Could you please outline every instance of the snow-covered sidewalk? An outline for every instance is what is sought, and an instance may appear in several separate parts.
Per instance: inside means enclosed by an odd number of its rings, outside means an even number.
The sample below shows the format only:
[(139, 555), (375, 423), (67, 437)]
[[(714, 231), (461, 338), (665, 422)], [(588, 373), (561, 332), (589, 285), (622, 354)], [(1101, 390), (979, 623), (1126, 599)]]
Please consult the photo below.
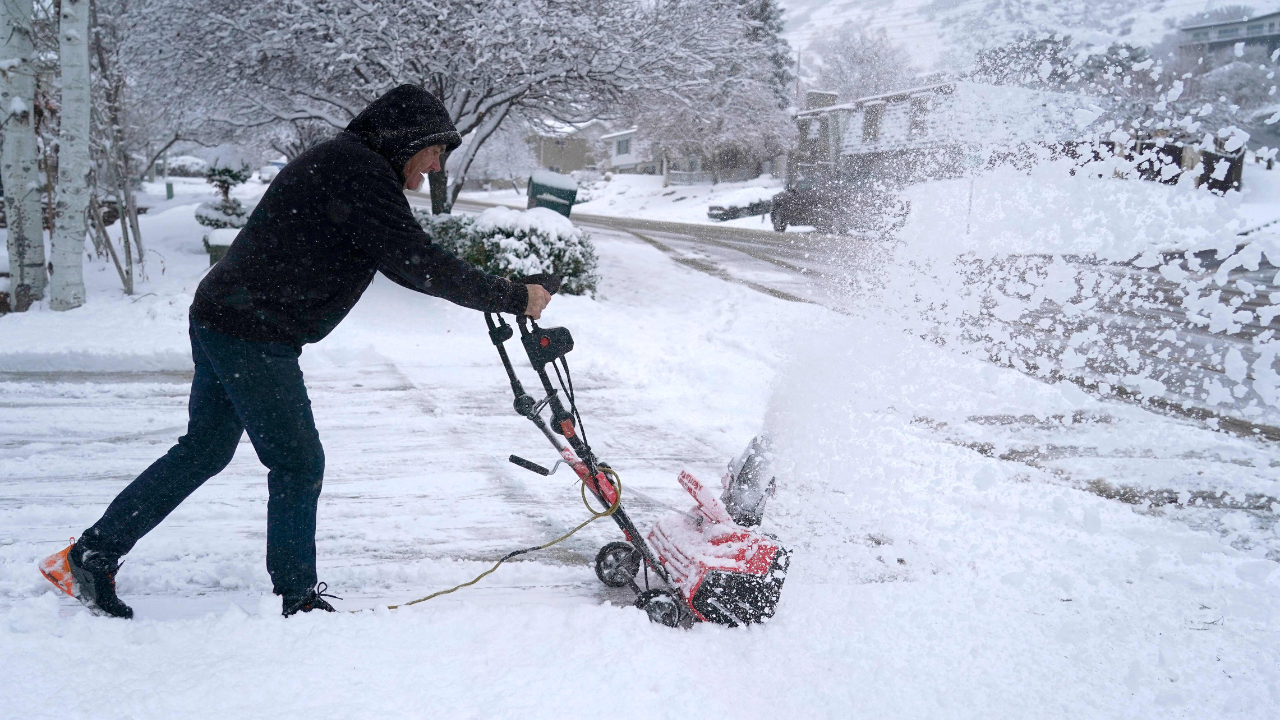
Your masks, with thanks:
[[(660, 717), (1268, 717), (1280, 709), (1280, 580), (1274, 512), (1173, 511), (1101, 498), (1090, 481), (1277, 496), (1277, 454), (1270, 445), (1230, 437), (954, 354), (880, 322), (777, 299), (678, 265), (653, 247), (624, 236), (597, 232), (602, 281), (598, 298), (556, 298), (546, 321), (571, 328), (577, 342), (570, 359), (590, 442), (623, 476), (630, 510), (643, 527), (669, 505), (688, 505), (674, 477), (683, 468), (710, 481), (756, 431), (772, 432), (780, 450), (780, 487), (765, 524), (796, 551), (777, 618), (760, 628), (671, 630), (655, 625), (594, 579), (588, 560), (617, 531), (595, 524), (560, 550), (510, 564), (478, 586), (409, 609), (281, 619), (262, 564), (266, 476), (246, 443), (229, 469), (202, 488), (128, 557), (120, 575), (120, 592), (139, 609), (132, 623), (93, 618), (46, 585), (33, 564), (95, 519), (111, 496), (177, 438), (185, 419), (185, 306), (201, 272), (185, 206), (146, 219), (171, 222), (172, 234), (149, 233), (169, 263), (134, 300), (113, 297), (104, 283), (80, 311), (0, 317), (0, 664), (0, 716), (29, 717)], [(584, 511), (566, 475), (540, 478), (504, 462), (510, 452), (545, 461), (550, 454), (533, 429), (510, 411), (509, 389), (478, 314), (415, 295), (380, 278), (338, 331), (302, 354), (329, 468), (320, 513), (320, 573), (348, 610), (407, 600), (467, 579), (504, 551), (552, 538), (580, 520)]]

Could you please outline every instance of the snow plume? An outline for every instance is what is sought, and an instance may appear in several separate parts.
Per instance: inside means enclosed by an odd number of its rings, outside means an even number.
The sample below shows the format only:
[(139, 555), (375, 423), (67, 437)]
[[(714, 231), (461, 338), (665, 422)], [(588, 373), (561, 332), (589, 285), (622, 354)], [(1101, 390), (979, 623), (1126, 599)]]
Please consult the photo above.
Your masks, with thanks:
[[(963, 225), (953, 232), (904, 242), (880, 271), (890, 299), (847, 317), (825, 319), (820, 332), (806, 332), (777, 378), (764, 427), (775, 440), (779, 489), (764, 524), (794, 549), (780, 615), (843, 600), (848, 611), (832, 614), (831, 626), (851, 621), (859, 639), (843, 646), (882, 676), (898, 700), (928, 705), (902, 714), (918, 717), (965, 717), (964, 708), (982, 708), (981, 715), (1018, 717), (1019, 711), (993, 710), (1002, 702), (1037, 704), (1042, 697), (1062, 696), (1066, 718), (1082, 684), (1097, 689), (1086, 715), (1154, 717), (1167, 707), (1221, 708), (1223, 717), (1272, 712), (1274, 664), (1244, 659), (1262, 649), (1253, 638), (1274, 637), (1274, 563), (1236, 551), (1211, 534), (1183, 528), (1162, 515), (1098, 497), (1088, 483), (1122, 466), (1117, 482), (1139, 483), (1137, 464), (1110, 465), (1093, 454), (1121, 456), (1135, 448), (1173, 455), (1198, 451), (1188, 438), (1216, 434), (1121, 403), (1099, 401), (1069, 382), (1050, 383), (986, 361), (981, 353), (955, 352), (981, 343), (942, 347), (901, 331), (904, 319), (954, 301), (957, 316), (983, 323), (980, 293), (920, 263), (947, 261), (947, 251), (930, 252), (912, 241), (949, 245), (955, 263)], [(1062, 268), (1043, 267), (1036, 284), (1063, 303), (1080, 294), (1078, 281)], [(1224, 662), (1242, 663), (1246, 688), (1212, 668)], [(1002, 679), (998, 691), (981, 680), (955, 677), (979, 667)], [(1253, 443), (1224, 437), (1213, 447), (1249, 446), (1255, 457), (1269, 457)], [(1240, 623), (1239, 635), (1207, 638), (1223, 622)], [(1166, 465), (1194, 478), (1186, 456)], [(912, 287), (896, 285), (893, 275), (912, 276)], [(854, 695), (872, 697), (874, 680)], [(1229, 704), (1237, 696), (1249, 696), (1238, 710)], [(1262, 469), (1257, 485), (1273, 486)], [(1078, 445), (1089, 449), (1079, 457), (1069, 457)], [(1065, 258), (1044, 259), (1070, 269)], [(920, 676), (921, 663), (938, 665)]]
[(1280, 237), (1237, 234), (1247, 229), (1236, 218), (1239, 193), (1218, 197), (1185, 184), (1171, 186), (1114, 177), (1114, 172), (1071, 174), (1066, 166), (1046, 164), (1027, 173), (1001, 168), (973, 178), (923, 183), (905, 192), (913, 211), (895, 244), (850, 252), (849, 303), (858, 313), (889, 318), (909, 333), (1051, 381), (1068, 380), (1105, 395), (1115, 393), (1168, 407), (1199, 408), (1268, 425), (1280, 421), (1280, 387), (1274, 363), (1280, 344), (1267, 327), (1280, 309), (1265, 291), (1280, 264)]

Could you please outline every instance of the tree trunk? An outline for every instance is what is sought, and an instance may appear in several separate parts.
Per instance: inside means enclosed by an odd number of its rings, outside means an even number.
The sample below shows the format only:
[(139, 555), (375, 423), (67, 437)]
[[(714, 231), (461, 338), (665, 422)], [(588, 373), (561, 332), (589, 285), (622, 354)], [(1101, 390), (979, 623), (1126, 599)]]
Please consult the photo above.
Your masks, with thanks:
[(508, 104), (491, 112), (472, 132), (456, 169), (454, 187), (448, 198), (447, 205), (449, 211), (465, 184), (469, 170), (480, 148), (499, 127), (510, 111), (511, 106)]
[(127, 294), (132, 294), (132, 267), (127, 273), (121, 264), (105, 226), (98, 202), (90, 193), (88, 204), (88, 215), (95, 239), (97, 245), (104, 248), (112, 260)]
[(85, 243), (90, 164), (90, 71), (88, 47), (88, 0), (62, 0), (59, 31), (59, 48), (62, 82), (57, 199), (55, 204), (51, 256), (53, 270), (50, 280), (50, 307), (55, 310), (68, 310), (82, 305), (86, 299), (82, 270)]
[(431, 199), (432, 215), (447, 214), (451, 211), (451, 202), (448, 196), (446, 162), (449, 153), (442, 153), (440, 161), (441, 171), (428, 173), (428, 179)]
[(127, 218), (138, 255), (138, 259), (139, 263), (145, 263), (145, 258), (137, 212), (136, 196), (130, 186), (126, 183), (123, 189), (125, 197), (125, 213), (122, 217)]
[(24, 311), (31, 301), (43, 298), (46, 284), (45, 258), (40, 197), (41, 186), (38, 180), (38, 150), (34, 129), (35, 70), (32, 61), (33, 49), (31, 31), (32, 0), (2, 0), (0, 4), (0, 40), (3, 44), (3, 81), (0, 85), (0, 116), (4, 119), (3, 148), (0, 152), (0, 180), (3, 184), (8, 237), (12, 293), (15, 311)]
[(125, 282), (124, 281), (126, 295), (134, 295), (134, 266), (128, 230), (128, 224), (123, 212), (119, 199), (117, 197), (117, 205), (121, 208), (119, 222), (121, 234), (120, 239), (124, 256)]

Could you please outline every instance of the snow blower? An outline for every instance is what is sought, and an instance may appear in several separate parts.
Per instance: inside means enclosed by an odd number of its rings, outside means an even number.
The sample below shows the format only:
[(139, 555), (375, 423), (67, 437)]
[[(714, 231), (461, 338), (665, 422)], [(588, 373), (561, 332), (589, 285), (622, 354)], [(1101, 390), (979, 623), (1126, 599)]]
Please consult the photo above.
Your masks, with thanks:
[[(678, 479), (696, 504), (689, 512), (673, 512), (657, 520), (646, 537), (638, 530), (621, 504), (622, 485), (618, 474), (606, 463), (599, 460), (590, 447), (576, 403), (572, 379), (565, 356), (575, 345), (566, 328), (543, 328), (526, 316), (517, 318), (521, 342), (546, 395), (539, 401), (528, 394), (516, 374), (504, 344), (515, 332), (500, 315), (486, 314), (490, 337), (499, 354), (513, 389), (515, 410), (538, 427), (562, 458), (550, 469), (512, 454), (508, 460), (516, 465), (547, 477), (563, 463), (572, 468), (582, 482), (584, 502), (588, 491), (608, 509), (594, 512), (591, 520), (611, 516), (626, 540), (605, 544), (595, 559), (595, 574), (607, 587), (629, 587), (636, 595), (636, 606), (644, 610), (652, 621), (674, 627), (705, 621), (734, 626), (763, 622), (774, 615), (791, 554), (774, 537), (757, 530), (766, 503), (774, 491), (774, 479), (769, 471), (768, 439), (758, 436), (728, 468), (719, 497), (686, 471)], [(559, 288), (559, 278), (540, 274), (524, 281), (543, 285), (552, 294)], [(559, 389), (551, 381), (547, 366), (554, 372)], [(549, 409), (550, 423), (542, 416)]]

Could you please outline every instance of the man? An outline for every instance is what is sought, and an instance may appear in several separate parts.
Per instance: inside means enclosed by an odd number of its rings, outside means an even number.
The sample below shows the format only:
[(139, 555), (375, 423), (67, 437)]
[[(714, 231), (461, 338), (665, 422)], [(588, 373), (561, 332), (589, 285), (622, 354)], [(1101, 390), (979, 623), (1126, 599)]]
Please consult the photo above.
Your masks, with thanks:
[(229, 463), (245, 431), (268, 471), (267, 567), (285, 616), (317, 609), (333, 611), (315, 574), (315, 524), (325, 460), (298, 362), (302, 346), (322, 339), (344, 318), (379, 271), (400, 285), (477, 310), (539, 316), (551, 298), (540, 284), (523, 285), (485, 274), (432, 243), (414, 219), (402, 189), (419, 189), (425, 173), (439, 170), (441, 154), (462, 142), (441, 102), (421, 88), (405, 84), (374, 101), (336, 137), (304, 153), (281, 170), (228, 251), (201, 282), (190, 310), (190, 334), (195, 371), (190, 395), (188, 432), (114, 499), (101, 518), (67, 549), (41, 561), (44, 576), (97, 613), (129, 619), (133, 611), (116, 596), (114, 580), (121, 557), (197, 488)]

